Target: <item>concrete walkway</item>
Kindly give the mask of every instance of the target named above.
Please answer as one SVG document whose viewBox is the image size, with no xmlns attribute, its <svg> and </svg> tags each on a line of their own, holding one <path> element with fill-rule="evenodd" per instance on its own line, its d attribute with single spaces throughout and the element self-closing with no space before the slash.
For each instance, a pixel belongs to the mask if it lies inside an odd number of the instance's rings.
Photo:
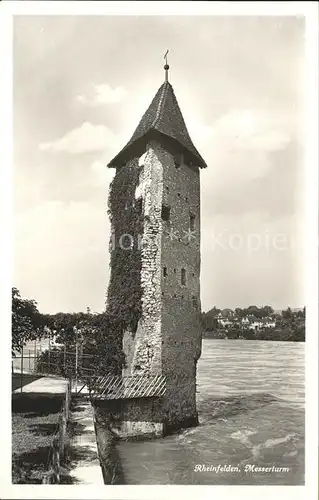
<svg viewBox="0 0 319 500">
<path fill-rule="evenodd" d="M 72 466 L 70 474 L 75 484 L 85 484 L 104 485 L 102 471 L 99 460 L 96 439 L 93 416 L 93 411 L 89 398 L 84 395 L 73 400 L 72 406 L 71 421 L 74 426 L 74 434 L 71 440 Z"/>
<path fill-rule="evenodd" d="M 42 393 L 61 394 L 65 394 L 67 390 L 68 385 L 68 381 L 66 379 L 60 378 L 41 377 L 23 386 L 21 392 L 21 388 L 18 388 L 13 391 L 15 393 Z"/>
</svg>

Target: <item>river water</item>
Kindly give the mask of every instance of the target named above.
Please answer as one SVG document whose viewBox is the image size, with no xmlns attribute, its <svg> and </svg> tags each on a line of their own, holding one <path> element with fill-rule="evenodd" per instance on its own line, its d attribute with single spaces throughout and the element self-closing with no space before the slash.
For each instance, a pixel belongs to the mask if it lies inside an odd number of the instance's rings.
<svg viewBox="0 0 319 500">
<path fill-rule="evenodd" d="M 141 442 L 119 442 L 118 449 L 124 472 L 124 484 L 190 484 L 233 485 L 237 484 L 254 485 L 304 485 L 304 342 L 284 342 L 204 339 L 201 359 L 198 366 L 198 386 L 197 403 L 200 425 L 164 438 Z M 251 467 L 279 467 L 289 469 L 282 471 L 252 471 Z M 225 466 L 237 467 L 233 472 L 221 469 Z M 195 470 L 196 465 L 205 466 L 206 470 Z M 215 469 L 209 470 L 213 465 Z"/>
</svg>

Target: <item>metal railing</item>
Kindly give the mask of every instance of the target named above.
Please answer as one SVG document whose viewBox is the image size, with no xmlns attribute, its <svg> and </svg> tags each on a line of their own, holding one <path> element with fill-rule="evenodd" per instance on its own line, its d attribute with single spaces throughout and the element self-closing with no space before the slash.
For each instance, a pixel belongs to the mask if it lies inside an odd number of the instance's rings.
<svg viewBox="0 0 319 500">
<path fill-rule="evenodd" d="M 82 384 L 82 389 L 87 383 L 87 379 L 93 375 L 93 368 L 84 365 L 88 363 L 94 356 L 81 352 L 80 355 L 76 346 L 74 351 L 68 351 L 65 346 L 63 350 L 49 349 L 23 349 L 12 358 L 12 371 L 13 391 L 19 390 L 23 393 L 23 386 L 33 381 L 31 377 L 44 376 L 55 378 L 60 377 L 71 379 L 71 383 L 75 391 L 78 392 L 77 388 L 79 384 Z M 86 384 L 83 385 L 84 379 Z"/>
<path fill-rule="evenodd" d="M 127 399 L 153 397 L 161 397 L 165 395 L 166 391 L 166 376 L 158 374 L 154 374 L 127 376 L 115 376 L 108 374 L 101 376 L 96 376 L 96 370 L 92 363 L 94 356 L 83 352 L 75 345 L 73 350 L 67 350 L 66 346 L 58 349 L 32 350 L 28 349 L 24 349 L 12 359 L 13 391 L 18 392 L 23 392 L 23 387 L 32 381 L 32 376 L 36 377 L 45 376 L 54 378 L 61 377 L 68 379 L 73 392 L 79 394 L 86 386 L 91 399 Z"/>
</svg>

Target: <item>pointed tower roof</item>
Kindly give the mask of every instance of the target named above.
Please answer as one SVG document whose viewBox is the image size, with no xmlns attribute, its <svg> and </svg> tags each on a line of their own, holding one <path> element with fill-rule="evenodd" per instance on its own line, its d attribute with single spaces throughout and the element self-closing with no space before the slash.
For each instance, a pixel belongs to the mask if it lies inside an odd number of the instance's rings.
<svg viewBox="0 0 319 500">
<path fill-rule="evenodd" d="M 170 138 L 181 145 L 190 155 L 196 165 L 204 169 L 207 165 L 195 147 L 190 137 L 172 86 L 167 80 L 167 72 L 168 68 L 164 67 L 166 71 L 166 80 L 160 87 L 147 110 L 144 114 L 132 137 L 126 145 L 113 159 L 108 165 L 108 167 L 117 167 L 124 163 L 129 156 L 131 148 L 138 142 L 151 136 L 155 132 Z"/>
</svg>

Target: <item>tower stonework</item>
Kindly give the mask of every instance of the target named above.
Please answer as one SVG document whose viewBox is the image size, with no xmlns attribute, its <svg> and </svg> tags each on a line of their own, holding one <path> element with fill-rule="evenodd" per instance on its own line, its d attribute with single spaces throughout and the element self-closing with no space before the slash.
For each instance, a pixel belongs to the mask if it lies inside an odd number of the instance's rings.
<svg viewBox="0 0 319 500">
<path fill-rule="evenodd" d="M 129 142 L 108 165 L 118 170 L 128 167 L 139 170 L 133 203 L 140 206 L 143 222 L 143 229 L 140 238 L 140 265 L 141 311 L 136 328 L 126 328 L 123 334 L 123 349 L 126 359 L 126 366 L 123 370 L 123 376 L 135 376 L 164 375 L 166 382 L 165 394 L 161 397 L 137 398 L 121 402 L 121 421 L 119 434 L 132 436 L 145 434 L 162 435 L 181 428 L 198 424 L 198 417 L 196 407 L 196 374 L 197 362 L 201 354 L 202 332 L 200 317 L 201 312 L 200 297 L 200 168 L 205 168 L 206 164 L 191 141 L 171 84 L 166 80 L 158 91 Z"/>
</svg>

